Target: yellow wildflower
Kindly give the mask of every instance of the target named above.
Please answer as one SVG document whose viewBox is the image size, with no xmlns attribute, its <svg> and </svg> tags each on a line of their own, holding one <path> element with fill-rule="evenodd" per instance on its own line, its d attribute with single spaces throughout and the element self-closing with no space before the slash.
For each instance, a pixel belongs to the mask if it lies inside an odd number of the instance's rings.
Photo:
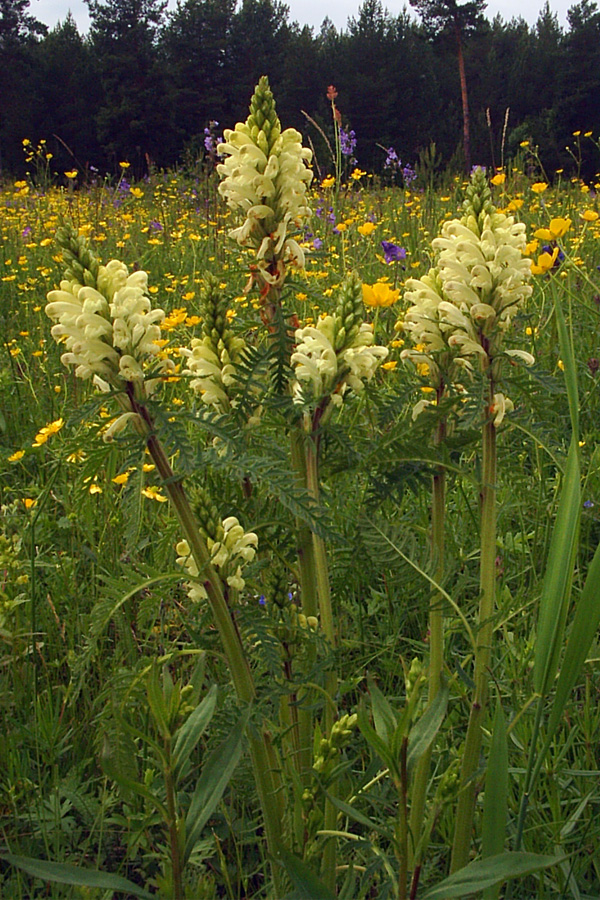
<svg viewBox="0 0 600 900">
<path fill-rule="evenodd" d="M 569 229 L 572 221 L 570 218 L 557 217 L 551 220 L 548 228 L 543 228 L 537 229 L 534 233 L 535 237 L 547 241 L 555 241 L 564 236 Z"/>
<path fill-rule="evenodd" d="M 363 293 L 363 301 L 367 306 L 376 307 L 388 307 L 394 304 L 399 299 L 400 289 L 393 290 L 388 283 L 382 282 L 378 282 L 372 285 L 363 283 L 362 287 Z"/>
<path fill-rule="evenodd" d="M 24 450 L 20 450 L 15 452 L 8 457 L 8 461 L 11 462 L 15 462 L 20 460 L 25 455 L 25 451 Z"/>
<path fill-rule="evenodd" d="M 321 187 L 325 189 L 329 188 L 333 186 L 335 182 L 335 176 L 331 175 L 327 175 L 321 182 Z"/>
<path fill-rule="evenodd" d="M 46 426 L 42 427 L 36 436 L 32 446 L 36 448 L 41 446 L 46 443 L 50 436 L 58 432 L 64 426 L 64 420 L 61 418 L 52 422 Z"/>
<path fill-rule="evenodd" d="M 372 221 L 368 221 L 363 224 L 358 226 L 357 230 L 361 235 L 366 236 L 371 235 L 376 228 L 376 226 Z"/>
<path fill-rule="evenodd" d="M 350 176 L 353 180 L 357 181 L 359 180 L 367 174 L 366 171 L 364 171 L 357 167 L 353 171 Z"/>
<path fill-rule="evenodd" d="M 506 180 L 506 174 L 502 172 L 498 172 L 497 174 L 493 176 L 490 180 L 492 184 L 496 186 L 500 186 L 504 184 Z"/>
<path fill-rule="evenodd" d="M 532 275 L 545 274 L 552 269 L 556 261 L 559 251 L 558 247 L 555 247 L 552 253 L 544 252 L 538 258 L 537 264 L 532 261 L 531 266 Z"/>
<path fill-rule="evenodd" d="M 65 175 L 68 179 L 73 180 L 77 177 L 78 173 L 78 169 L 74 169 L 69 171 L 64 172 Z"/>
<path fill-rule="evenodd" d="M 160 502 L 167 502 L 168 498 L 163 494 L 161 493 L 159 488 L 155 486 L 150 486 L 141 490 L 142 495 L 149 499 L 151 499 Z"/>
<path fill-rule="evenodd" d="M 588 222 L 596 221 L 600 215 L 595 211 L 590 209 L 586 209 L 583 213 L 580 214 L 582 219 Z"/>
<path fill-rule="evenodd" d="M 537 182 L 531 185 L 531 189 L 534 193 L 539 194 L 543 193 L 548 188 L 548 184 L 544 182 Z"/>
</svg>

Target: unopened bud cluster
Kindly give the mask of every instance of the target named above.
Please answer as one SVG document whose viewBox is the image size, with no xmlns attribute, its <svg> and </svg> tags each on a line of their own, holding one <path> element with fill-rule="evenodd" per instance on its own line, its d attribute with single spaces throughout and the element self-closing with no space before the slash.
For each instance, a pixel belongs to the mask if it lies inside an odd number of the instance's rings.
<svg viewBox="0 0 600 900">
<path fill-rule="evenodd" d="M 313 769 L 321 775 L 326 774 L 334 766 L 338 759 L 341 751 L 350 741 L 357 723 L 357 714 L 345 714 L 333 724 L 330 737 L 321 739 L 315 758 L 313 765 Z"/>
<path fill-rule="evenodd" d="M 218 190 L 230 207 L 245 214 L 244 224 L 229 233 L 241 246 L 256 250 L 256 277 L 260 286 L 266 289 L 281 287 L 285 279 L 287 265 L 304 268 L 304 254 L 297 241 L 290 236 L 310 214 L 306 201 L 306 192 L 313 175 L 307 166 L 312 157 L 311 150 L 302 147 L 302 135 L 291 127 L 282 131 L 267 77 L 263 76 L 259 81 L 250 104 L 250 113 L 246 122 L 224 131 L 224 142 L 216 148 L 227 159 L 216 167 L 223 180 Z"/>
<path fill-rule="evenodd" d="M 408 279 L 406 298 L 412 305 L 404 318 L 404 327 L 415 347 L 402 351 L 402 358 L 412 360 L 417 366 L 427 364 L 434 386 L 439 385 L 441 369 L 447 381 L 455 381 L 460 371 L 473 371 L 475 361 L 495 380 L 499 377 L 501 357 L 517 358 L 527 365 L 534 364 L 533 356 L 521 350 L 503 349 L 503 337 L 519 307 L 532 294 L 530 261 L 522 255 L 526 245 L 525 225 L 496 210 L 491 201 L 491 194 L 483 171 L 479 169 L 472 174 L 462 218 L 444 222 L 440 236 L 431 243 L 438 256 L 437 265 L 420 279 Z M 512 405 L 502 394 L 495 394 L 491 411 L 498 426 Z M 427 401 L 420 401 L 417 413 L 427 405 Z"/>
<path fill-rule="evenodd" d="M 345 393 L 350 390 L 358 393 L 373 376 L 378 366 L 389 355 L 386 347 L 375 345 L 372 324 L 364 322 L 364 307 L 362 301 L 362 283 L 356 273 L 351 273 L 344 282 L 334 314 L 321 317 L 315 326 L 311 325 L 295 330 L 296 349 L 291 358 L 295 376 L 293 387 L 293 398 L 296 403 L 318 402 L 328 395 L 335 405 L 341 405 Z"/>
</svg>

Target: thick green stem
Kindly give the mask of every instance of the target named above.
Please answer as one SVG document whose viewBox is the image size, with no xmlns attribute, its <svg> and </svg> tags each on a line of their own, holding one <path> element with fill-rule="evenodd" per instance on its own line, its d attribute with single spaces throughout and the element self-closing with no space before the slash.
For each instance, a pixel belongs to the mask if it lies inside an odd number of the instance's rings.
<svg viewBox="0 0 600 900">
<path fill-rule="evenodd" d="M 137 402 L 131 393 L 129 397 L 132 410 L 139 415 L 138 429 L 145 439 L 147 447 L 163 483 L 198 568 L 202 575 L 212 613 L 223 647 L 238 698 L 244 705 L 253 702 L 256 697 L 256 688 L 237 626 L 225 599 L 220 578 L 211 563 L 208 548 L 200 532 L 188 499 L 180 480 L 176 479 L 165 452 L 154 432 L 153 422 L 145 406 Z M 271 769 L 270 736 L 263 730 L 258 734 L 249 727 L 248 736 L 255 780 L 262 809 L 267 844 L 272 857 L 277 860 L 282 845 L 281 834 L 281 809 L 282 795 L 275 781 L 276 773 Z M 279 867 L 276 861 L 272 866 L 273 884 L 276 896 L 283 894 Z"/>
<path fill-rule="evenodd" d="M 476 773 L 478 768 L 482 739 L 482 727 L 486 713 L 495 603 L 496 567 L 496 428 L 490 420 L 483 427 L 482 460 L 480 591 L 479 627 L 477 635 L 474 674 L 475 689 L 473 696 L 461 768 L 460 787 L 457 809 L 451 865 L 451 873 L 466 865 L 469 859 L 471 837 L 477 793 Z M 493 398 L 493 389 L 489 394 Z"/>
<path fill-rule="evenodd" d="M 429 621 L 429 642 L 430 654 L 428 672 L 428 699 L 431 704 L 440 689 L 443 666 L 444 647 L 442 597 L 439 591 L 434 590 L 430 598 Z M 431 522 L 432 526 L 431 543 L 433 566 L 433 576 L 437 584 L 441 584 L 444 571 L 444 535 L 446 470 L 441 467 L 433 477 Z M 409 865 L 414 863 L 414 852 L 422 832 L 425 815 L 425 803 L 433 746 L 433 742 L 416 765 L 411 799 L 410 824 Z M 444 423 L 440 423 L 439 435 Z"/>
<path fill-rule="evenodd" d="M 168 826 L 171 857 L 173 892 L 173 900 L 183 900 L 183 893 L 182 866 L 180 841 L 177 818 L 175 786 L 173 776 L 171 754 L 171 740 L 167 739 L 165 749 L 165 754 L 167 761 L 164 774 L 165 780 L 166 803 L 169 816 Z"/>
<path fill-rule="evenodd" d="M 314 559 L 319 602 L 320 626 L 333 652 L 337 643 L 334 623 L 326 548 L 322 537 L 313 532 Z M 305 447 L 306 475 L 308 491 L 316 506 L 319 501 L 320 492 L 318 466 L 319 439 L 315 432 L 320 422 L 320 417 L 317 413 L 313 422 L 313 433 L 308 436 Z M 321 874 L 327 886 L 333 891 L 335 887 L 337 847 L 335 837 L 329 837 L 325 845 L 322 859 Z M 325 675 L 325 689 L 332 702 L 325 705 L 325 732 L 330 735 L 336 714 L 335 700 L 337 689 L 337 675 L 335 669 L 329 669 Z M 325 804 L 324 831 L 334 831 L 337 823 L 337 809 L 328 798 Z M 329 791 L 335 791 L 335 785 L 331 785 Z"/>
<path fill-rule="evenodd" d="M 318 617 L 317 584 L 315 574 L 314 545 L 310 528 L 298 518 L 296 524 L 297 555 L 300 580 L 302 610 L 304 615 Z M 313 712 L 310 706 L 310 694 L 305 691 L 298 698 L 298 744 L 297 769 L 304 785 L 308 786 L 311 777 L 313 745 Z M 301 488 L 306 488 L 306 468 L 304 450 L 305 437 L 302 429 L 298 428 L 291 431 L 291 460 L 297 483 Z M 308 649 L 307 667 L 311 668 L 315 660 L 315 649 L 312 644 Z"/>
</svg>

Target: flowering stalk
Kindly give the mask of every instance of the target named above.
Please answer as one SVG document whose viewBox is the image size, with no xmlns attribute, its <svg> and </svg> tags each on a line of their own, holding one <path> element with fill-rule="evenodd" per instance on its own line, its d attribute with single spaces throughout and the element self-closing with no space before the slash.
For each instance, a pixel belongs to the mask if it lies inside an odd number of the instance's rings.
<svg viewBox="0 0 600 900">
<path fill-rule="evenodd" d="M 223 582 L 216 569 L 207 543 L 200 531 L 181 480 L 176 477 L 157 434 L 145 401 L 174 366 L 170 360 L 156 360 L 163 310 L 151 310 L 146 291 L 148 278 L 145 272 L 130 274 L 122 263 L 113 261 L 104 267 L 94 258 L 84 238 L 78 238 L 73 229 L 64 228 L 58 233 L 67 264 L 66 278 L 58 291 L 50 292 L 46 312 L 56 323 L 52 329 L 53 337 L 66 344 L 67 352 L 61 357 L 64 365 L 74 365 L 76 374 L 83 378 L 91 377 L 100 390 L 107 392 L 112 388 L 123 413 L 104 435 L 109 441 L 119 429 L 131 423 L 144 440 L 175 512 L 207 597 L 227 660 L 238 699 L 246 705 L 255 701 L 257 694 L 253 678 L 236 623 L 223 591 Z M 269 851 L 276 861 L 281 847 L 282 792 L 279 777 L 275 772 L 270 737 L 267 730 L 249 725 L 248 739 Z M 272 866 L 275 891 L 281 895 L 279 865 Z M 241 540 L 235 540 L 236 550 L 243 555 L 252 549 Z M 233 539 L 241 537 L 231 522 Z M 237 571 L 232 577 L 238 585 Z"/>
<path fill-rule="evenodd" d="M 476 795 L 474 776 L 478 766 L 482 739 L 482 725 L 486 712 L 495 602 L 496 514 L 496 430 L 513 406 L 511 400 L 496 389 L 504 358 L 518 359 L 529 366 L 535 361 L 531 355 L 519 349 L 505 349 L 503 340 L 519 305 L 531 295 L 531 265 L 523 255 L 525 248 L 525 226 L 495 210 L 484 172 L 476 169 L 467 190 L 463 217 L 444 223 L 440 237 L 433 240 L 433 249 L 438 252 L 437 266 L 419 280 L 409 280 L 407 287 L 415 304 L 408 310 L 404 326 L 416 345 L 401 354 L 442 382 L 440 377 L 462 394 L 465 389 L 458 378 L 470 377 L 478 367 L 486 383 L 486 405 L 483 411 L 482 439 L 481 536 L 479 627 L 475 650 L 474 678 L 475 686 L 464 751 L 451 865 L 453 872 L 468 862 Z M 413 817 L 416 825 L 422 807 L 423 777 L 421 772 L 418 805 Z M 421 400 L 412 414 L 417 417 L 430 402 Z M 434 518 L 437 513 L 441 488 L 438 483 L 438 496 L 434 498 Z"/>
<path fill-rule="evenodd" d="M 268 79 L 262 76 L 250 102 L 250 113 L 245 123 L 237 123 L 234 130 L 224 129 L 224 141 L 216 150 L 227 158 L 216 168 L 222 179 L 218 190 L 231 209 L 242 212 L 245 217 L 243 224 L 230 232 L 230 236 L 242 247 L 254 250 L 256 256 L 247 290 L 256 282 L 264 299 L 268 318 L 268 305 L 277 302 L 289 267 L 304 269 L 304 251 L 292 236 L 310 214 L 306 201 L 306 192 L 313 175 L 307 165 L 312 157 L 312 151 L 302 147 L 302 135 L 292 127 L 282 131 Z"/>
</svg>

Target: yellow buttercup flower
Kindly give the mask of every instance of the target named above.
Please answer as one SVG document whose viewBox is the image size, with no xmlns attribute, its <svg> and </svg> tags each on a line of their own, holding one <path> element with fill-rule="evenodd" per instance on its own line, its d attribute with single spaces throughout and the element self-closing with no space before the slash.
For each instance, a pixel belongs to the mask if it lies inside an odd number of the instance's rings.
<svg viewBox="0 0 600 900">
<path fill-rule="evenodd" d="M 46 426 L 42 427 L 36 436 L 32 446 L 36 448 L 41 446 L 48 441 L 50 437 L 58 432 L 64 425 L 64 420 L 61 418 L 52 422 Z"/>
<path fill-rule="evenodd" d="M 534 237 L 547 241 L 555 241 L 564 236 L 569 229 L 572 221 L 570 218 L 557 217 L 551 220 L 548 228 L 543 228 L 537 229 L 534 233 Z"/>
<path fill-rule="evenodd" d="M 537 182 L 531 185 L 531 189 L 534 193 L 539 194 L 543 193 L 548 188 L 548 184 L 544 182 Z"/>
<path fill-rule="evenodd" d="M 375 231 L 377 226 L 371 221 L 368 221 L 363 224 L 358 226 L 357 229 L 360 234 L 364 236 L 369 236 Z"/>
<path fill-rule="evenodd" d="M 355 168 L 352 173 L 350 177 L 354 180 L 359 180 L 367 174 L 366 171 L 364 171 L 359 168 Z"/>
<path fill-rule="evenodd" d="M 400 293 L 400 289 L 393 290 L 387 282 L 378 282 L 372 285 L 363 283 L 362 287 L 363 293 L 363 301 L 367 306 L 376 307 L 388 307 L 397 302 Z"/>
<path fill-rule="evenodd" d="M 504 184 L 506 180 L 506 173 L 499 172 L 490 179 L 491 183 L 496 186 L 500 186 Z"/>
<path fill-rule="evenodd" d="M 20 460 L 25 455 L 25 451 L 23 450 L 19 450 L 9 456 L 8 459 L 9 462 L 15 462 Z"/>
<path fill-rule="evenodd" d="M 531 264 L 531 271 L 533 275 L 545 274 L 552 269 L 556 261 L 559 251 L 558 247 L 555 247 L 552 253 L 544 252 L 538 258 L 537 264 L 532 261 Z"/>
<path fill-rule="evenodd" d="M 596 221 L 600 215 L 596 211 L 588 209 L 584 211 L 584 212 L 580 214 L 582 219 L 588 222 Z"/>
<path fill-rule="evenodd" d="M 65 176 L 69 179 L 73 180 L 77 177 L 78 173 L 78 169 L 74 169 L 69 171 L 64 172 Z"/>
<path fill-rule="evenodd" d="M 139 199 L 141 199 L 144 195 L 142 190 L 138 187 L 130 187 L 130 192 L 134 198 Z"/>
<path fill-rule="evenodd" d="M 335 183 L 335 176 L 329 175 L 323 179 L 321 183 L 321 187 L 325 189 L 332 187 Z"/>
</svg>

